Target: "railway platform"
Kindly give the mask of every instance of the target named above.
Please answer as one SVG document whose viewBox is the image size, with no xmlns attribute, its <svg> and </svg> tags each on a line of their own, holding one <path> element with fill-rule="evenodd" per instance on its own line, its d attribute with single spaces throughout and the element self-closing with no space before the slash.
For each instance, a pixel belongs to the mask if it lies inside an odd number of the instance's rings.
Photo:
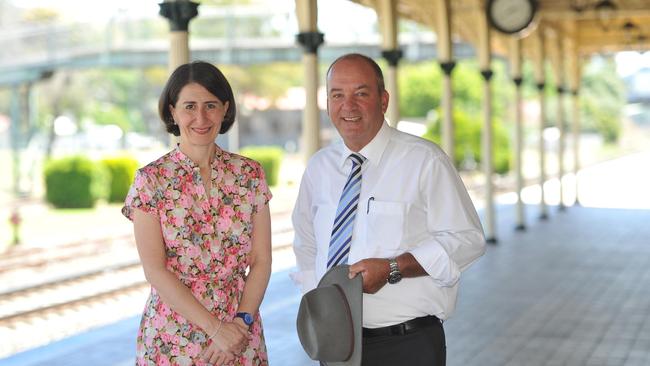
<svg viewBox="0 0 650 366">
<path fill-rule="evenodd" d="M 556 204 L 549 206 L 548 220 L 539 220 L 537 205 L 526 206 L 526 231 L 514 230 L 514 206 L 501 200 L 497 207 L 498 243 L 490 246 L 485 256 L 463 274 L 456 313 L 445 324 L 447 339 L 448 366 L 536 366 L 609 365 L 633 366 L 650 365 L 650 235 L 650 193 L 650 173 L 637 170 L 650 163 L 650 153 L 643 153 L 607 162 L 584 170 L 579 177 L 590 185 L 580 190 L 580 204 L 560 210 Z M 0 359 L 0 366 L 76 365 L 112 366 L 133 365 L 134 341 L 139 316 L 131 317 L 43 346 Z M 300 296 L 288 276 L 293 267 L 290 249 L 274 250 L 275 269 L 261 310 L 271 365 L 286 366 L 314 365 L 303 353 L 295 333 L 295 317 Z"/>
</svg>

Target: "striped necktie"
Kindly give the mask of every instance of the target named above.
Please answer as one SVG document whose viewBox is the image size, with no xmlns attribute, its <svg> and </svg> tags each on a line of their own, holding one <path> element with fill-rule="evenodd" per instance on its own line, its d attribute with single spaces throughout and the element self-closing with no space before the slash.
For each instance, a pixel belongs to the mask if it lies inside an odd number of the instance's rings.
<svg viewBox="0 0 650 366">
<path fill-rule="evenodd" d="M 327 269 L 342 263 L 347 263 L 355 217 L 360 194 L 361 182 L 362 177 L 361 170 L 363 162 L 367 159 L 360 154 L 356 153 L 352 153 L 349 157 L 352 162 L 352 168 L 341 194 L 332 231 L 329 247 Z"/>
</svg>

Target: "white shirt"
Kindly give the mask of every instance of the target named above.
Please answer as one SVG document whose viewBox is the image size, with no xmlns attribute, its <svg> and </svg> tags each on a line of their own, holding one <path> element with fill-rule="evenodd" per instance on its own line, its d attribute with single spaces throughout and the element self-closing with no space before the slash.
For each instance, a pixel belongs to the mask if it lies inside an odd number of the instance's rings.
<svg viewBox="0 0 650 366">
<path fill-rule="evenodd" d="M 485 241 L 481 223 L 464 185 L 446 154 L 435 143 L 398 131 L 384 123 L 374 139 L 359 152 L 368 159 L 363 163 L 361 191 L 348 260 L 349 265 L 366 258 L 392 258 L 409 251 L 430 276 L 403 278 L 398 284 L 387 284 L 375 294 L 363 293 L 363 327 L 374 328 L 396 324 L 419 316 L 434 315 L 441 319 L 447 319 L 455 308 L 460 273 L 485 252 Z M 340 194 L 351 168 L 350 151 L 341 140 L 315 153 L 304 172 L 292 218 L 295 231 L 294 248 L 298 270 L 293 276 L 305 292 L 315 288 L 319 279 L 325 274 L 330 237 Z"/>
</svg>

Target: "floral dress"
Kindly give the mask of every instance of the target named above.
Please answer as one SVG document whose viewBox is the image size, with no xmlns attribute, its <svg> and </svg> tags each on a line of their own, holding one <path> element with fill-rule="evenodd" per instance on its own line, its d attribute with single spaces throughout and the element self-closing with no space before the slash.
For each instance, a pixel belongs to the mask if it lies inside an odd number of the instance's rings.
<svg viewBox="0 0 650 366">
<path fill-rule="evenodd" d="M 236 314 L 244 286 L 252 243 L 252 215 L 272 198 L 259 162 L 216 148 L 211 173 L 212 184 L 210 194 L 206 195 L 199 167 L 177 148 L 137 171 L 135 179 L 121 212 L 132 221 L 135 208 L 155 215 L 159 218 L 167 255 L 166 265 L 210 312 L 222 321 L 232 321 Z M 163 302 L 156 290 L 152 287 L 143 314 L 137 338 L 136 365 L 182 365 L 206 365 L 198 356 L 209 343 L 208 336 L 201 328 L 191 323 Z M 248 347 L 231 365 L 268 365 L 267 356 L 260 317 L 258 313 L 251 328 Z"/>
</svg>

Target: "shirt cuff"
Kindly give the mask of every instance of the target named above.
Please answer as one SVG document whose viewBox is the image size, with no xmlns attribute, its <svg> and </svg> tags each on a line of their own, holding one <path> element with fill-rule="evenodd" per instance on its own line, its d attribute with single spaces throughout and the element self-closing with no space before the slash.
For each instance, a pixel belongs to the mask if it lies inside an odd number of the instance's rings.
<svg viewBox="0 0 650 366">
<path fill-rule="evenodd" d="M 298 286 L 303 294 L 313 289 L 317 286 L 316 278 L 314 270 L 307 270 L 301 271 L 291 272 L 289 275 L 292 280 L 296 286 Z"/>
<path fill-rule="evenodd" d="M 457 265 L 449 256 L 442 246 L 434 241 L 426 241 L 409 251 L 415 258 L 421 266 L 437 284 L 446 287 L 454 286 L 458 281 L 460 277 L 460 271 Z"/>
</svg>

